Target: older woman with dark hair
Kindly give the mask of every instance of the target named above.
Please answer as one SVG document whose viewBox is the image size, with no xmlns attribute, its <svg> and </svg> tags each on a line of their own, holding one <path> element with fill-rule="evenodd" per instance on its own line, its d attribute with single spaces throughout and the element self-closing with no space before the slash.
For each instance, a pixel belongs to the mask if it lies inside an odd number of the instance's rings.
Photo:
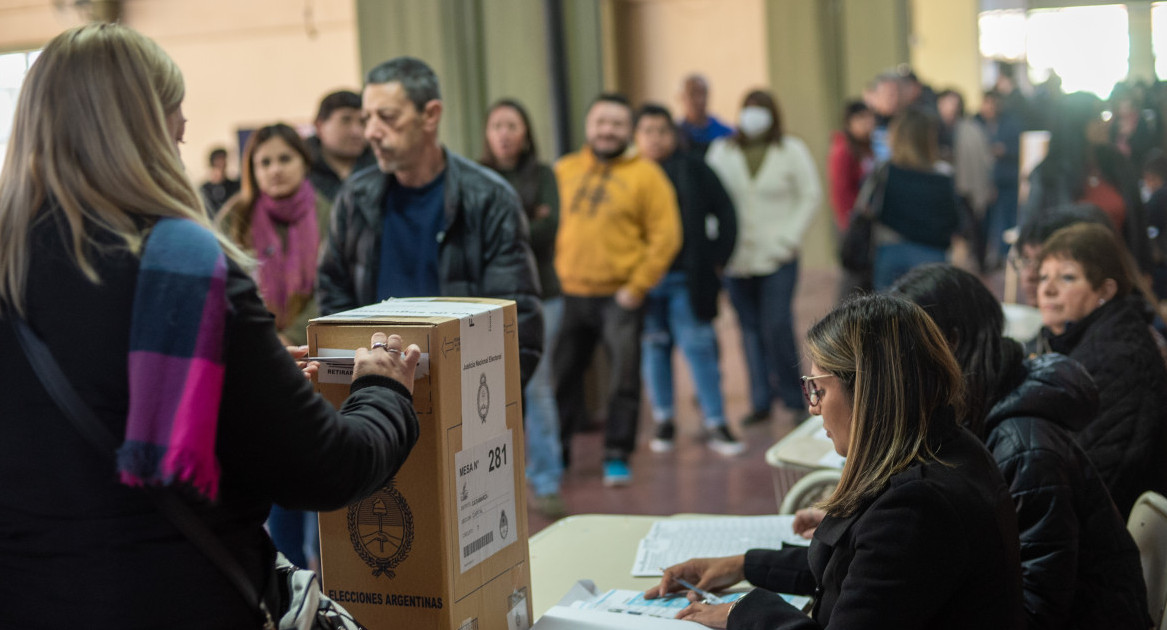
<svg viewBox="0 0 1167 630">
<path fill-rule="evenodd" d="M 1042 314 L 1043 328 L 1039 346 L 1043 351 L 1063 353 L 1082 364 L 1098 385 L 1101 405 L 1099 415 L 1075 436 L 1103 477 L 1121 515 L 1127 515 L 1139 495 L 1147 489 L 1162 493 L 1167 489 L 1167 372 L 1148 327 L 1151 318 L 1142 296 L 1135 291 L 1135 273 L 1113 232 L 1099 225 L 1078 224 L 1056 231 L 1044 244 L 1038 258 L 1039 275 L 1037 301 Z"/>
<path fill-rule="evenodd" d="M 257 628 L 271 619 L 245 590 L 276 595 L 275 550 L 262 525 L 273 501 L 301 509 L 334 510 L 367 496 L 390 480 L 418 440 L 419 426 L 411 401 L 414 368 L 421 352 L 395 335 L 375 333 L 370 348 L 356 349 L 352 390 L 340 413 L 318 394 L 277 336 L 275 324 L 244 267 L 252 262 L 241 249 L 212 228 L 197 191 L 183 170 L 177 147 L 184 133 L 182 72 L 155 42 L 119 24 L 92 24 L 67 30 L 50 41 L 31 68 L 22 88 L 0 187 L 0 380 L 6 387 L 0 406 L 0 586 L 0 628 Z M 220 556 L 181 532 L 176 521 L 203 528 L 221 545 Z M 39 377 L 29 363 L 46 357 L 59 368 L 59 378 Z M 73 389 L 78 409 L 89 408 L 90 423 L 51 390 Z M 163 495 L 190 513 L 185 519 L 162 514 Z M 86 438 L 105 434 L 109 449 Z M 262 608 L 273 611 L 276 598 L 265 598 Z M 231 572 L 222 553 L 238 566 Z"/>
<path fill-rule="evenodd" d="M 961 372 L 941 332 L 922 309 L 908 301 L 880 294 L 845 301 L 807 333 L 812 375 L 802 378 L 811 412 L 820 415 L 837 452 L 847 458 L 838 487 L 812 523 L 804 519 L 802 527 L 815 527 L 810 549 L 752 550 L 742 556 L 692 560 L 666 569 L 661 584 L 645 593 L 650 598 L 678 589 L 678 578 L 708 590 L 727 587 L 744 578 L 759 588 L 731 604 L 693 603 L 677 616 L 717 628 L 798 629 L 829 628 L 966 629 L 1018 629 L 1024 627 L 1016 522 L 1013 507 L 998 468 L 982 444 L 956 422 L 962 406 Z M 810 618 L 784 601 L 776 592 L 816 595 Z"/>
<path fill-rule="evenodd" d="M 950 265 L 936 264 L 917 268 L 899 280 L 891 293 L 904 296 L 924 308 L 946 337 L 963 371 L 965 406 L 960 422 L 985 442 L 1009 485 L 1017 513 L 1020 542 L 1025 608 L 1030 628 L 1104 628 L 1145 630 L 1150 624 L 1139 552 L 1096 469 L 1071 434 L 1092 422 L 1098 411 L 1098 390 L 1083 366 L 1056 352 L 1026 361 L 1020 344 L 1003 336 L 1004 317 L 1000 304 L 976 276 Z"/>
</svg>

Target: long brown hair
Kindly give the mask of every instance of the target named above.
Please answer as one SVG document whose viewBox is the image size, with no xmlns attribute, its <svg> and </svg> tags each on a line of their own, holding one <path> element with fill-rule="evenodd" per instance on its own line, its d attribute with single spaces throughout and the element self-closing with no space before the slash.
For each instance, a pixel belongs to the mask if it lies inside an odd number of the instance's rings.
<svg viewBox="0 0 1167 630">
<path fill-rule="evenodd" d="M 302 158 L 306 169 L 312 162 L 307 145 L 295 129 L 284 123 L 276 123 L 262 127 L 251 133 L 245 145 L 241 162 L 242 173 L 240 192 L 227 201 L 217 217 L 217 223 L 228 237 L 245 249 L 250 247 L 249 240 L 251 217 L 255 202 L 260 193 L 254 170 L 254 155 L 259 146 L 273 138 L 280 138 Z"/>
<path fill-rule="evenodd" d="M 533 218 L 535 209 L 539 204 L 538 200 L 540 181 L 538 169 L 538 152 L 529 114 L 524 106 L 516 100 L 509 98 L 503 98 L 492 104 L 487 111 L 484 123 L 483 145 L 478 162 L 497 172 L 504 170 L 490 148 L 487 138 L 485 126 L 495 111 L 504 108 L 509 108 L 517 113 L 525 128 L 523 147 L 514 168 L 516 175 L 516 190 L 529 217 Z"/>
<path fill-rule="evenodd" d="M 937 122 L 927 115 L 913 109 L 907 109 L 892 121 L 890 128 L 891 163 L 902 168 L 920 171 L 932 171 L 939 157 Z"/>
<path fill-rule="evenodd" d="M 913 463 L 936 459 L 928 440 L 937 427 L 938 416 L 947 406 L 959 411 L 962 399 L 962 379 L 960 369 L 939 329 L 919 306 L 900 298 L 884 295 L 865 295 L 844 302 L 811 328 L 807 337 L 808 352 L 815 366 L 837 377 L 852 400 L 851 430 L 846 463 L 836 492 L 821 506 L 831 516 L 847 517 L 884 490 L 892 477 Z"/>
<path fill-rule="evenodd" d="M 743 98 L 741 110 L 748 106 L 755 106 L 762 107 L 770 111 L 773 121 L 770 129 L 762 139 L 769 143 L 781 145 L 784 133 L 783 121 L 780 109 L 775 99 L 770 92 L 758 89 L 751 91 Z M 750 141 L 739 128 L 734 134 L 733 139 L 740 146 Z"/>
<path fill-rule="evenodd" d="M 91 24 L 68 29 L 49 42 L 29 71 L 16 105 L 12 134 L 0 180 L 0 276 L 0 300 L 22 313 L 29 261 L 28 236 L 41 211 L 59 215 L 65 222 L 77 266 L 93 282 L 101 281 L 88 255 L 102 250 L 86 226 L 116 235 L 127 250 L 137 253 L 155 219 L 163 217 L 185 218 L 212 229 L 198 192 L 186 174 L 165 119 L 179 109 L 185 93 L 182 76 L 177 66 L 155 42 L 131 29 L 115 24 Z M 220 235 L 220 243 L 228 257 L 245 264 L 249 257 Z"/>
</svg>

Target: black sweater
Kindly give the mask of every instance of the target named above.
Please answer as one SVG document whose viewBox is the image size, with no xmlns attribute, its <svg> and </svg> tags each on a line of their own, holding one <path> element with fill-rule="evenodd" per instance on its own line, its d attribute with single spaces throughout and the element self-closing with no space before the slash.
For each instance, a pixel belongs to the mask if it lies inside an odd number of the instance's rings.
<svg viewBox="0 0 1167 630">
<path fill-rule="evenodd" d="M 142 491 L 119 484 L 112 463 L 94 449 L 58 410 L 27 363 L 8 321 L 0 320 L 0 379 L 6 394 L 0 398 L 0 596 L 0 628 L 257 628 L 253 610 L 223 575 L 163 517 Z M 217 455 L 222 469 L 219 503 L 188 502 L 234 554 L 261 592 L 271 576 L 275 550 L 262 526 L 273 501 L 292 509 L 334 510 L 369 494 L 393 476 L 417 440 L 419 428 L 410 400 L 390 387 L 385 377 L 367 377 L 355 385 L 340 414 L 315 392 L 276 337 L 273 317 L 266 311 L 249 276 L 232 263 L 227 286 L 230 308 L 225 351 L 226 374 L 217 435 Z M 60 232 L 46 220 L 33 233 L 26 319 L 48 346 L 79 395 L 116 436 L 124 435 L 128 400 L 127 365 L 130 315 L 138 269 L 136 257 L 113 250 L 94 258 L 102 284 L 90 283 L 70 260 Z"/>
</svg>

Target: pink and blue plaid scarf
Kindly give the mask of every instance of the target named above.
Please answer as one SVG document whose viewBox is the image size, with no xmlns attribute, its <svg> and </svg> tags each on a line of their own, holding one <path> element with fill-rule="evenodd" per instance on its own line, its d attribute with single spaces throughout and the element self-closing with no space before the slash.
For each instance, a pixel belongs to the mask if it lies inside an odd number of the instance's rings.
<svg viewBox="0 0 1167 630">
<path fill-rule="evenodd" d="M 192 221 L 179 219 L 160 219 L 154 227 L 143 249 L 132 312 L 128 366 L 130 399 L 125 441 L 118 451 L 118 470 L 122 482 L 129 485 L 157 485 L 186 484 L 211 501 L 217 498 L 220 472 L 215 453 L 217 424 L 224 377 L 224 339 L 228 306 L 226 292 L 227 265 L 225 255 L 212 232 Z"/>
</svg>

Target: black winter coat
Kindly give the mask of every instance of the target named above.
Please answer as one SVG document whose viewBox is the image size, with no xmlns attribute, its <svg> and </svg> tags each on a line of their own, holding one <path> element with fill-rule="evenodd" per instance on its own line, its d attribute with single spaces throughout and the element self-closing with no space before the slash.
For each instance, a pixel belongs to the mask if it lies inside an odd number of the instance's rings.
<svg viewBox="0 0 1167 630">
<path fill-rule="evenodd" d="M 1011 492 L 1017 512 L 1025 607 L 1029 629 L 1096 628 L 1144 630 L 1150 626 L 1139 552 L 1097 471 L 1067 430 L 1078 430 L 1094 418 L 1098 409 L 1098 394 L 1094 382 L 1082 366 L 1061 354 L 1048 354 L 1017 365 L 1023 380 L 991 408 L 986 421 L 986 444 L 998 464 Z"/>
<path fill-rule="evenodd" d="M 120 484 L 112 464 L 80 435 L 47 394 L 22 352 L 9 321 L 0 318 L 0 435 L 0 602 L 0 628 L 257 628 L 256 612 L 224 575 L 166 519 L 141 490 Z M 372 375 L 356 382 L 341 414 L 315 392 L 277 338 L 273 316 L 266 310 L 249 275 L 230 262 L 227 290 L 231 313 L 226 327 L 225 374 L 216 445 L 221 471 L 219 503 L 188 502 L 228 548 L 262 593 L 273 575 L 275 549 L 263 527 L 273 501 L 293 509 L 332 510 L 369 495 L 395 474 L 418 438 L 419 425 L 408 396 L 393 390 L 389 379 Z M 125 434 L 128 402 L 127 358 L 138 258 L 117 250 L 93 258 L 102 284 L 94 284 L 81 275 L 52 220 L 42 221 L 32 236 L 26 319 L 48 347 L 77 393 L 116 437 Z M 113 239 L 99 236 L 99 241 L 113 248 Z"/>
<path fill-rule="evenodd" d="M 1125 519 L 1138 496 L 1145 490 L 1167 493 L 1167 371 L 1148 329 L 1149 321 L 1144 299 L 1133 294 L 1109 301 L 1078 322 L 1070 325 L 1062 335 L 1055 336 L 1043 328 L 1041 341 L 1047 349 L 1067 355 L 1082 364 L 1094 380 L 1099 389 L 1100 411 L 1096 418 L 1079 431 L 1075 436 L 1101 475 L 1121 516 Z"/>
<path fill-rule="evenodd" d="M 517 302 L 522 380 L 525 385 L 542 355 L 543 326 L 538 275 L 529 243 L 528 223 L 517 194 L 499 175 L 445 149 L 446 167 L 444 228 L 436 237 L 440 242 L 438 269 L 442 297 L 483 297 L 509 299 Z M 333 207 L 330 228 L 320 261 L 316 293 L 320 314 L 327 315 L 375 303 L 381 246 L 384 202 L 393 176 L 370 167 L 350 177 L 341 188 Z"/>
<path fill-rule="evenodd" d="M 1024 627 L 1016 524 L 1013 506 L 999 471 L 980 441 L 966 430 L 957 428 L 949 415 L 949 425 L 932 445 L 941 461 L 914 464 L 891 479 L 888 489 L 847 519 L 827 516 L 816 530 L 809 549 L 796 547 L 779 550 L 752 550 L 746 554 L 745 577 L 759 588 L 737 602 L 728 619 L 729 630 L 809 630 L 817 628 L 910 630 L 940 628 L 951 630 L 1019 630 Z M 775 592 L 816 595 L 816 604 L 810 618 L 785 602 Z"/>
<path fill-rule="evenodd" d="M 690 301 L 694 314 L 699 320 L 710 321 L 716 317 L 718 297 L 721 287 L 719 270 L 725 266 L 733 252 L 737 236 L 737 216 L 731 199 L 713 170 L 700 158 L 678 150 L 660 164 L 675 188 L 681 215 L 683 234 L 682 248 L 674 265 L 685 271 Z M 710 218 L 716 220 L 716 232 L 710 230 Z"/>
</svg>

